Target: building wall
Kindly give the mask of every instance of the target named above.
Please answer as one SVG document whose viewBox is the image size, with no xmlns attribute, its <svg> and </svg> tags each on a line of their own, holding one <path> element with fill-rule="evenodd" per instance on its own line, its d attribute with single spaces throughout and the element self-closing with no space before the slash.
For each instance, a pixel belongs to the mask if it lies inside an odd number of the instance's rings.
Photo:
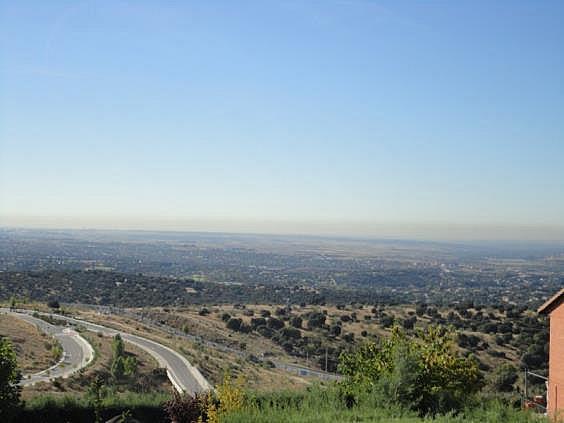
<svg viewBox="0 0 564 423">
<path fill-rule="evenodd" d="M 560 304 L 550 315 L 550 335 L 549 358 L 549 376 L 548 399 L 548 410 L 550 415 L 557 417 L 559 421 L 564 421 L 564 304 Z"/>
</svg>

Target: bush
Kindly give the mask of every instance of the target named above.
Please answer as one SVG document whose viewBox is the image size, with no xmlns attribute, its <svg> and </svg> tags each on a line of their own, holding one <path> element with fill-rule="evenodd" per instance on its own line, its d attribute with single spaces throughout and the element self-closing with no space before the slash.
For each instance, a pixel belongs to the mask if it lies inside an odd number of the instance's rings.
<svg viewBox="0 0 564 423">
<path fill-rule="evenodd" d="M 267 327 L 271 329 L 276 330 L 282 329 L 285 325 L 284 321 L 281 320 L 276 318 L 270 317 L 267 322 Z"/>
<path fill-rule="evenodd" d="M 385 340 L 379 345 L 369 342 L 352 352 L 340 354 L 339 370 L 346 377 L 341 386 L 348 395 L 357 395 L 361 392 L 374 392 L 384 403 L 389 396 L 396 403 L 425 415 L 455 411 L 461 411 L 470 395 L 479 391 L 482 385 L 482 376 L 475 361 L 470 358 L 459 357 L 453 351 L 454 335 L 437 326 L 430 326 L 424 331 L 419 331 L 417 340 L 408 338 L 400 328 L 395 327 L 391 338 Z"/>
<path fill-rule="evenodd" d="M 242 321 L 240 318 L 230 318 L 227 322 L 226 327 L 231 330 L 236 331 L 237 331 L 240 329 Z"/>
<path fill-rule="evenodd" d="M 262 326 L 265 326 L 266 324 L 266 319 L 261 317 L 257 318 L 252 318 L 251 321 L 251 326 L 255 331 L 258 327 Z"/>
<path fill-rule="evenodd" d="M 286 338 L 294 339 L 298 339 L 301 338 L 301 332 L 297 329 L 293 327 L 286 327 L 282 329 L 281 334 Z"/>
<path fill-rule="evenodd" d="M 333 335 L 338 336 L 341 334 L 341 326 L 337 325 L 332 325 L 330 329 L 330 333 Z"/>
<path fill-rule="evenodd" d="M 60 308 L 60 304 L 58 300 L 49 300 L 47 304 L 49 308 L 51 308 L 57 310 Z"/>
<path fill-rule="evenodd" d="M 325 325 L 326 317 L 326 315 L 320 312 L 312 312 L 309 316 L 307 324 L 308 329 L 321 328 Z"/>
<path fill-rule="evenodd" d="M 295 327 L 293 328 L 301 329 L 302 327 L 303 320 L 302 319 L 300 316 L 294 316 L 290 321 L 291 326 Z"/>
<path fill-rule="evenodd" d="M 192 396 L 186 393 L 181 394 L 174 390 L 172 399 L 166 402 L 164 406 L 164 409 L 169 419 L 174 422 L 183 423 L 191 423 L 201 421 L 207 421 L 207 410 L 208 406 L 207 401 L 207 395 L 203 394 L 196 394 Z"/>
<path fill-rule="evenodd" d="M 0 421 L 5 422 L 11 421 L 14 417 L 19 403 L 20 387 L 17 385 L 21 379 L 21 375 L 17 367 L 16 355 L 12 346 L 11 342 L 7 339 L 0 336 Z"/>
<path fill-rule="evenodd" d="M 514 383 L 517 381 L 518 377 L 517 369 L 513 365 L 509 364 L 503 364 L 495 370 L 490 381 L 490 385 L 494 391 L 501 392 L 512 392 Z"/>
</svg>

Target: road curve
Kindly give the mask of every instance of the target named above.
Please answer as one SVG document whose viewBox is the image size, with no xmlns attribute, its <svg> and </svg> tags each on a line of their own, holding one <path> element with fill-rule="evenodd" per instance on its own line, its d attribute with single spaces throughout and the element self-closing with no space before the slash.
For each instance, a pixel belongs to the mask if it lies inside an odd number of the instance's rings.
<svg viewBox="0 0 564 423">
<path fill-rule="evenodd" d="M 52 315 L 59 319 L 63 319 L 74 325 L 79 325 L 90 331 L 101 333 L 105 336 L 114 336 L 119 333 L 123 340 L 131 343 L 146 351 L 155 358 L 161 367 L 166 368 L 169 379 L 175 388 L 180 392 L 184 391 L 192 395 L 196 393 L 208 391 L 213 388 L 196 367 L 192 366 L 184 356 L 168 347 L 154 341 L 135 335 L 120 331 L 80 319 L 57 315 Z"/>
<path fill-rule="evenodd" d="M 36 326 L 40 330 L 56 339 L 60 344 L 63 350 L 63 354 L 59 362 L 53 366 L 38 373 L 23 375 L 20 385 L 23 386 L 32 385 L 38 382 L 49 382 L 57 378 L 65 378 L 70 376 L 74 373 L 88 365 L 94 359 L 94 351 L 89 343 L 74 330 L 60 326 L 56 326 L 34 317 L 26 313 L 21 313 L 3 310 L 2 311 Z"/>
</svg>

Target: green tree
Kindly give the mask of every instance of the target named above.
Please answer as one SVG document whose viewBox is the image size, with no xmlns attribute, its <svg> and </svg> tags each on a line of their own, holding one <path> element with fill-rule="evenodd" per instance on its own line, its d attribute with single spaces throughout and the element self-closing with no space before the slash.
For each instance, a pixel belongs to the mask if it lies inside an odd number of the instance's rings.
<svg viewBox="0 0 564 423">
<path fill-rule="evenodd" d="M 321 328 L 323 327 L 326 321 L 326 317 L 323 313 L 319 312 L 313 312 L 309 315 L 307 325 L 308 329 Z"/>
<path fill-rule="evenodd" d="M 56 310 L 60 309 L 60 304 L 58 300 L 54 299 L 49 301 L 48 300 L 47 306 L 48 304 L 48 307 L 53 309 Z"/>
<path fill-rule="evenodd" d="M 117 380 L 122 379 L 125 373 L 125 367 L 124 360 L 122 356 L 119 356 L 113 360 L 111 367 L 111 373 L 113 377 Z"/>
<path fill-rule="evenodd" d="M 129 356 L 124 359 L 124 374 L 128 376 L 132 376 L 136 374 L 137 370 L 138 363 L 136 358 L 132 356 Z"/>
<path fill-rule="evenodd" d="M 227 328 L 234 331 L 238 331 L 240 329 L 242 321 L 240 318 L 231 318 L 227 321 L 226 326 Z"/>
<path fill-rule="evenodd" d="M 100 423 L 102 420 L 101 416 L 101 412 L 103 407 L 103 400 L 106 392 L 103 380 L 100 376 L 97 376 L 92 382 L 89 386 L 87 392 L 87 397 L 89 401 L 92 405 L 94 409 L 95 417 L 95 423 Z"/>
<path fill-rule="evenodd" d="M 116 334 L 113 339 L 112 343 L 112 347 L 113 355 L 114 360 L 118 358 L 119 357 L 123 357 L 124 355 L 124 349 L 125 351 L 124 343 L 120 335 L 121 334 Z"/>
<path fill-rule="evenodd" d="M 390 338 L 382 341 L 380 345 L 370 342 L 364 344 L 352 352 L 340 354 L 339 370 L 347 378 L 341 383 L 348 395 L 357 395 L 361 392 L 369 392 L 380 393 L 383 401 L 392 401 L 405 407 L 416 410 L 423 414 L 432 414 L 460 410 L 470 395 L 477 392 L 482 387 L 482 376 L 474 359 L 457 356 L 454 347 L 454 332 L 435 326 L 430 326 L 425 330 L 418 330 L 418 338 L 408 338 L 403 330 L 398 327 L 394 327 Z"/>
<path fill-rule="evenodd" d="M 490 385 L 493 390 L 500 392 L 512 392 L 514 383 L 518 380 L 518 375 L 516 367 L 508 363 L 505 363 L 498 367 L 494 372 L 490 381 Z"/>
<path fill-rule="evenodd" d="M 294 328 L 301 329 L 302 327 L 303 320 L 302 319 L 300 316 L 295 316 L 291 319 L 290 323 Z"/>
<path fill-rule="evenodd" d="M 7 338 L 0 338 L 0 421 L 4 422 L 8 422 L 12 420 L 17 410 L 19 404 L 20 388 L 18 385 L 21 379 L 21 375 L 17 367 L 16 356 L 11 343 Z"/>
</svg>

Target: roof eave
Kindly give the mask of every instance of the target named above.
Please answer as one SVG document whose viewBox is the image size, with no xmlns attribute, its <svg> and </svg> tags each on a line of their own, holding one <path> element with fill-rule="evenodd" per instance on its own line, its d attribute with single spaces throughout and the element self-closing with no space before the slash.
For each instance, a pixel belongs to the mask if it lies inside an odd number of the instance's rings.
<svg viewBox="0 0 564 423">
<path fill-rule="evenodd" d="M 548 314 L 552 312 L 561 302 L 564 296 L 564 288 L 559 291 L 559 292 L 544 303 L 544 304 L 539 307 L 538 312 L 540 314 Z"/>
</svg>

